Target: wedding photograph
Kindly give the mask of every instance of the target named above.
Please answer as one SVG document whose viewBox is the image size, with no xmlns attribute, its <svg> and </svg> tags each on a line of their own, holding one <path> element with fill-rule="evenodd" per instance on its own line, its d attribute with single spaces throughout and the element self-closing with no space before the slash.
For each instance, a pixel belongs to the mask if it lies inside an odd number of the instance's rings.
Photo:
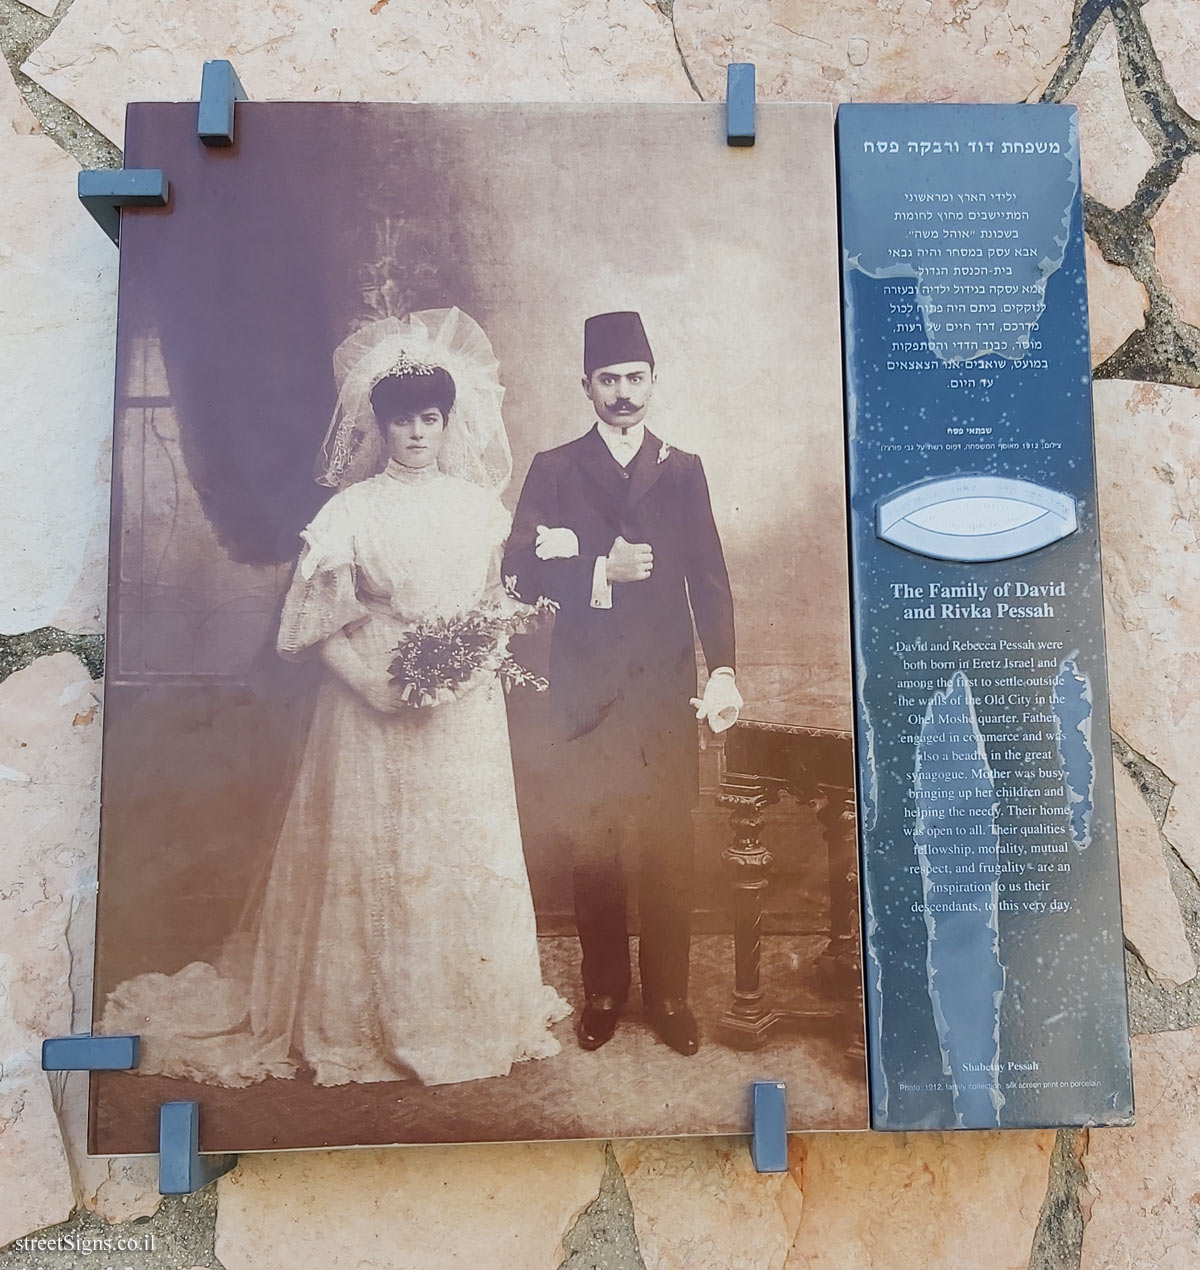
<svg viewBox="0 0 1200 1270">
<path fill-rule="evenodd" d="M 122 218 L 94 1031 L 142 1037 L 139 1068 L 91 1075 L 90 1150 L 97 1155 L 156 1152 L 159 1105 L 178 1098 L 199 1102 L 202 1151 L 748 1132 L 753 1081 L 785 1082 L 791 1131 L 867 1128 L 832 108 L 762 103 L 762 137 L 752 149 L 726 146 L 721 105 L 247 103 L 239 105 L 236 143 L 213 150 L 196 141 L 194 105 L 147 103 L 128 108 L 125 165 L 169 172 L 171 201 Z"/>
</svg>

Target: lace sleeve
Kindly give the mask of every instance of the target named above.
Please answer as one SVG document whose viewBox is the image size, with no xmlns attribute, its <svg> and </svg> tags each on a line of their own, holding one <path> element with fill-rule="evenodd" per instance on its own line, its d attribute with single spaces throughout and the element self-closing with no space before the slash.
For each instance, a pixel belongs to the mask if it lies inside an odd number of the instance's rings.
<svg viewBox="0 0 1200 1270">
<path fill-rule="evenodd" d="M 283 606 L 276 648 L 285 659 L 300 659 L 338 631 L 361 623 L 369 618 L 369 613 L 356 594 L 354 536 L 344 494 L 338 494 L 327 503 L 301 535 L 304 544 Z"/>
</svg>

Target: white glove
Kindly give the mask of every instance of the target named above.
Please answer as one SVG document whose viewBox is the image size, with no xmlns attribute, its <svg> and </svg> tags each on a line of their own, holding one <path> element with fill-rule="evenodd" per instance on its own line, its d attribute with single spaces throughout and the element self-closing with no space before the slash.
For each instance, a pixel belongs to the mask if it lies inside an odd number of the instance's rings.
<svg viewBox="0 0 1200 1270">
<path fill-rule="evenodd" d="M 579 543 L 575 532 L 568 528 L 562 527 L 551 528 L 543 525 L 538 525 L 535 543 L 535 554 L 539 560 L 575 558 L 579 555 Z"/>
<path fill-rule="evenodd" d="M 740 709 L 745 702 L 737 688 L 732 670 L 721 666 L 711 674 L 705 687 L 703 698 L 691 698 L 691 704 L 696 710 L 696 717 L 707 721 L 711 731 L 718 734 L 733 726 L 738 720 Z"/>
</svg>

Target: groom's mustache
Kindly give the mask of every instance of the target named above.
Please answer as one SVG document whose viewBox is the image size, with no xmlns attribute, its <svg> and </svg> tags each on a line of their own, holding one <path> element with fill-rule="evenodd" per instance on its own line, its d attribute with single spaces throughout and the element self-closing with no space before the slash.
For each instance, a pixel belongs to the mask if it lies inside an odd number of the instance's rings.
<svg viewBox="0 0 1200 1270">
<path fill-rule="evenodd" d="M 641 408 L 632 402 L 626 399 L 619 399 L 613 406 L 614 411 L 620 413 L 631 413 Z"/>
</svg>

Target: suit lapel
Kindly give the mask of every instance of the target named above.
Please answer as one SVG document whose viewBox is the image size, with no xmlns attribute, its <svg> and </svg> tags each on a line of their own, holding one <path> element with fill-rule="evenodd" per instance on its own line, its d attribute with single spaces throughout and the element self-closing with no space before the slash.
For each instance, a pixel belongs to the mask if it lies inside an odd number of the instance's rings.
<svg viewBox="0 0 1200 1270">
<path fill-rule="evenodd" d="M 654 485 L 662 473 L 666 462 L 659 462 L 659 455 L 662 442 L 646 428 L 642 444 L 630 465 L 630 478 L 628 484 L 627 508 L 631 508 L 637 504 Z M 602 447 L 604 442 L 598 438 Z"/>
<path fill-rule="evenodd" d="M 630 486 L 620 465 L 614 458 L 599 434 L 597 426 L 593 426 L 592 430 L 581 439 L 580 463 L 583 470 L 620 506 L 625 500 Z"/>
</svg>

